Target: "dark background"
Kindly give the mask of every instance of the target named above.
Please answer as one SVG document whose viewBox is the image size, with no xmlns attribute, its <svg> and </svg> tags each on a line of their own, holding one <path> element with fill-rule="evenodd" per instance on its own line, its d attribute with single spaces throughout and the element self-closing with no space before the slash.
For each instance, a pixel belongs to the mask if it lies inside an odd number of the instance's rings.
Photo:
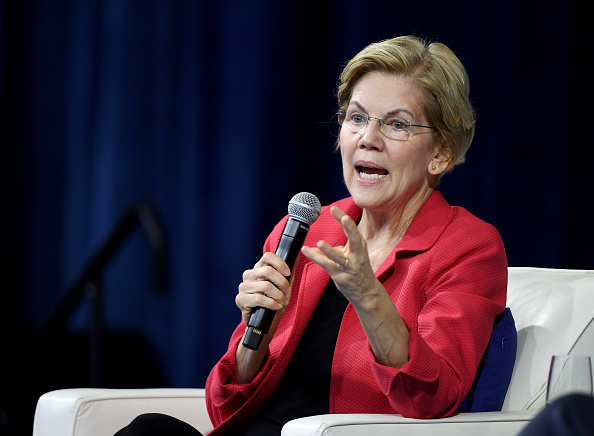
<svg viewBox="0 0 594 436">
<path fill-rule="evenodd" d="M 470 74 L 472 99 L 478 114 L 477 134 L 464 164 L 443 179 L 441 190 L 450 203 L 463 206 L 498 228 L 506 245 L 510 266 L 590 269 L 594 267 L 591 181 L 593 108 L 591 10 L 582 2 L 428 0 L 423 2 L 302 1 L 64 0 L 3 0 L 0 12 L 0 135 L 1 248 L 0 299 L 0 430 L 3 435 L 30 434 L 36 398 L 47 390 L 70 387 L 203 387 L 210 368 L 225 351 L 228 337 L 241 317 L 233 301 L 242 272 L 259 258 L 264 237 L 285 213 L 288 201 L 296 192 L 311 191 L 325 204 L 346 195 L 329 122 L 336 109 L 334 93 L 341 66 L 369 42 L 411 33 L 447 44 L 458 54 Z M 98 369 L 90 366 L 90 303 L 83 297 L 53 335 L 44 329 L 60 301 L 70 295 L 86 267 L 112 233 L 122 215 L 141 200 L 157 214 L 166 238 L 167 283 L 156 291 L 153 280 L 154 265 L 144 227 L 135 225 L 99 274 L 103 331 Z"/>
</svg>

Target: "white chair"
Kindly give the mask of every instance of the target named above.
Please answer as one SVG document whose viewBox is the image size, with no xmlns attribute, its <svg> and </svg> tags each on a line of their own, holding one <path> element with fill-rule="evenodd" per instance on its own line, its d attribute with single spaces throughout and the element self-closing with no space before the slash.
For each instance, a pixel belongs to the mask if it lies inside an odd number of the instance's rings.
<svg viewBox="0 0 594 436">
<path fill-rule="evenodd" d="M 38 436 L 83 436 L 112 435 L 118 430 L 130 423 L 138 414 L 153 412 L 165 413 L 187 422 L 206 435 L 213 427 L 206 411 L 205 390 L 201 389 L 180 388 L 172 389 L 103 389 L 81 388 L 56 390 L 45 394 L 39 398 L 34 418 L 33 435 Z"/>
<path fill-rule="evenodd" d="M 546 386 L 551 356 L 555 354 L 573 354 L 594 355 L 594 271 L 564 270 L 537 268 L 513 268 L 509 269 L 508 304 L 514 316 L 518 335 L 517 355 L 514 369 L 502 409 L 498 412 L 462 413 L 445 418 L 426 420 L 411 419 L 396 415 L 353 414 L 312 416 L 291 421 L 284 425 L 282 436 L 311 435 L 433 435 L 439 432 L 440 436 L 457 435 L 516 435 L 544 407 Z M 152 389 L 128 390 L 92 389 L 66 389 L 47 393 L 40 397 L 36 410 L 33 436 L 56 436 L 111 435 L 141 413 L 158 411 L 175 416 L 191 424 L 205 434 L 212 428 L 206 412 L 203 389 Z"/>
</svg>

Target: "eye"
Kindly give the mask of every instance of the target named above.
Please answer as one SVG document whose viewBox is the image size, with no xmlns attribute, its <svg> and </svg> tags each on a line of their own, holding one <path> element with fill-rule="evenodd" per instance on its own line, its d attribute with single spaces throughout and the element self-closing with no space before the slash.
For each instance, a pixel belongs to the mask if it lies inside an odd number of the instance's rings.
<svg viewBox="0 0 594 436">
<path fill-rule="evenodd" d="M 366 116 L 360 113 L 356 112 L 355 112 L 351 114 L 347 118 L 350 122 L 356 125 L 363 124 L 367 123 L 366 122 Z"/>
<path fill-rule="evenodd" d="M 407 129 L 409 125 L 409 124 L 406 120 L 398 118 L 387 118 L 384 123 L 391 128 L 397 131 L 403 131 Z"/>
</svg>

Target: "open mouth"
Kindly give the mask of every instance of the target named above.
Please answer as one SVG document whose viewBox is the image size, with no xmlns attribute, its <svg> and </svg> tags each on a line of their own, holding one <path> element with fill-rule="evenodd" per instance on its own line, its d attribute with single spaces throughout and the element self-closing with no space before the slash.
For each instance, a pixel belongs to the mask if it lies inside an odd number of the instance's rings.
<svg viewBox="0 0 594 436">
<path fill-rule="evenodd" d="M 370 180 L 375 180 L 383 178 L 388 174 L 388 171 L 382 168 L 377 167 L 373 167 L 361 165 L 357 165 L 356 168 L 358 174 L 360 178 Z"/>
</svg>

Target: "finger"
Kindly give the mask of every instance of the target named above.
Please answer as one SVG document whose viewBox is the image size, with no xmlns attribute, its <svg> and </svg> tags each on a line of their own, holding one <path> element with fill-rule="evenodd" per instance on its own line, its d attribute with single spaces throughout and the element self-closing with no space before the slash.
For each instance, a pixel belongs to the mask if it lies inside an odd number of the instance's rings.
<svg viewBox="0 0 594 436">
<path fill-rule="evenodd" d="M 339 272 L 340 268 L 339 264 L 343 266 L 346 262 L 346 257 L 340 252 L 342 251 L 332 247 L 324 241 L 319 241 L 317 247 L 303 247 L 302 252 L 305 256 L 326 270 L 331 275 Z"/>
<path fill-rule="evenodd" d="M 254 268 L 262 267 L 267 265 L 272 267 L 278 271 L 283 275 L 287 277 L 290 275 L 290 271 L 289 267 L 283 259 L 274 253 L 270 252 L 266 252 L 262 257 L 256 264 Z"/>
<path fill-rule="evenodd" d="M 345 257 L 344 250 L 343 246 L 334 247 L 322 240 L 317 242 L 317 248 L 324 254 L 333 262 L 339 264 L 344 263 Z"/>
<path fill-rule="evenodd" d="M 241 310 L 248 313 L 256 307 L 262 307 L 274 310 L 278 310 L 288 304 L 290 292 L 290 284 L 287 276 L 290 272 L 286 262 L 277 255 L 267 251 L 255 265 L 253 269 L 246 270 L 243 274 L 243 279 L 238 288 L 239 293 L 236 299 L 236 303 Z"/>
<path fill-rule="evenodd" d="M 344 211 L 337 206 L 332 206 L 330 210 L 331 211 L 331 215 L 338 221 L 340 222 L 341 218 L 345 216 L 348 216 Z"/>
<path fill-rule="evenodd" d="M 291 274 L 288 266 L 284 260 L 274 253 L 266 252 L 262 257 L 255 265 L 253 269 L 246 270 L 243 274 L 243 282 L 254 281 L 269 281 L 283 291 L 289 286 L 288 278 Z"/>
<path fill-rule="evenodd" d="M 335 219 L 343 228 L 347 234 L 356 228 L 356 224 L 353 219 L 337 206 L 333 206 L 331 209 L 331 214 Z"/>
<path fill-rule="evenodd" d="M 339 208 L 334 205 L 331 209 L 332 215 L 342 227 L 348 240 L 346 245 L 342 251 L 343 255 L 347 256 L 352 252 L 359 252 L 366 251 L 364 240 L 355 222 L 352 218 Z"/>
<path fill-rule="evenodd" d="M 240 284 L 239 288 L 239 292 L 236 297 L 236 303 L 241 310 L 251 311 L 257 307 L 262 307 L 274 310 L 278 310 L 284 307 L 289 302 L 285 294 L 277 288 L 268 282 L 259 282 L 261 283 Z"/>
<path fill-rule="evenodd" d="M 336 206 L 331 207 L 331 214 L 344 230 L 347 237 L 356 236 L 359 234 L 357 226 L 355 222 L 352 218 L 339 208 Z"/>
<path fill-rule="evenodd" d="M 284 306 L 260 294 L 237 294 L 236 299 L 236 305 L 241 310 L 243 319 L 246 324 L 249 323 L 252 313 L 256 308 L 261 307 L 275 311 L 281 310 Z"/>
<path fill-rule="evenodd" d="M 277 301 L 283 305 L 287 296 L 289 285 L 281 289 L 272 282 L 265 280 L 257 281 L 242 282 L 238 287 L 238 294 L 260 294 Z"/>
<path fill-rule="evenodd" d="M 270 283 L 280 290 L 284 292 L 290 285 L 287 277 L 271 266 L 270 265 L 266 265 L 253 269 L 244 271 L 243 276 L 243 283 Z"/>
</svg>

